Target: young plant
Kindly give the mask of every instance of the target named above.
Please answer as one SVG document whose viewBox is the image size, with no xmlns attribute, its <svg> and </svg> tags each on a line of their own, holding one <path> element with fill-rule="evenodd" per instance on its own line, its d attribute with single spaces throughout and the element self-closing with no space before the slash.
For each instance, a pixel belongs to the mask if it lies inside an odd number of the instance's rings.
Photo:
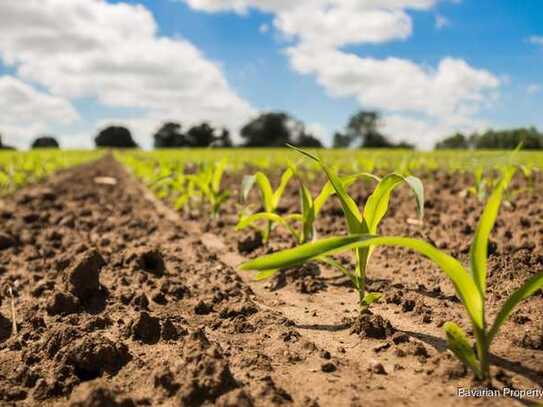
<svg viewBox="0 0 543 407">
<path fill-rule="evenodd" d="M 242 218 L 236 227 L 237 231 L 243 229 L 259 221 L 263 220 L 282 225 L 287 228 L 299 245 L 314 240 L 316 235 L 315 222 L 324 204 L 330 196 L 335 193 L 334 189 L 331 183 L 327 182 L 318 195 L 314 199 L 308 188 L 301 181 L 299 191 L 301 213 L 297 213 L 282 215 L 275 213 L 261 212 L 248 216 Z M 362 173 L 361 174 L 340 178 L 345 188 L 353 183 L 359 176 L 374 177 L 370 174 Z M 299 231 L 293 224 L 299 224 Z"/>
<path fill-rule="evenodd" d="M 222 160 L 216 163 L 204 165 L 198 173 L 186 177 L 193 182 L 193 185 L 197 187 L 201 194 L 203 200 L 207 201 L 210 207 L 212 216 L 217 217 L 221 206 L 228 198 L 230 196 L 230 192 L 221 190 L 222 178 L 227 164 L 226 160 Z M 188 192 L 192 188 L 189 181 Z"/>
<path fill-rule="evenodd" d="M 242 229 L 252 225 L 262 220 L 266 221 L 266 226 L 261 232 L 264 243 L 268 241 L 271 231 L 276 224 L 282 224 L 288 227 L 291 232 L 295 233 L 290 226 L 290 220 L 299 219 L 299 214 L 290 216 L 282 217 L 277 213 L 278 206 L 288 183 L 294 174 L 294 169 L 290 167 L 283 172 L 280 182 L 275 192 L 272 187 L 270 180 L 264 173 L 259 171 L 254 176 L 245 176 L 242 181 L 241 192 L 242 201 L 246 203 L 249 193 L 255 184 L 259 187 L 262 203 L 263 211 L 249 215 L 242 214 L 236 229 Z"/>
<path fill-rule="evenodd" d="M 301 216 L 299 220 L 301 224 L 300 231 L 297 235 L 299 244 L 308 243 L 316 238 L 315 222 L 323 206 L 330 196 L 334 195 L 336 192 L 332 183 L 329 180 L 314 199 L 308 189 L 302 182 L 299 191 L 300 196 Z M 379 183 L 379 178 L 369 173 L 364 172 L 357 174 L 338 178 L 342 184 L 344 189 L 348 188 L 351 185 L 359 178 L 363 178 L 377 180 Z"/>
<path fill-rule="evenodd" d="M 391 194 L 395 188 L 405 183 L 412 189 L 415 194 L 419 216 L 423 217 L 424 198 L 422 182 L 418 178 L 411 176 L 406 177 L 395 173 L 388 175 L 381 179 L 374 177 L 379 182 L 368 199 L 362 213 L 358 208 L 354 200 L 347 192 L 344 181 L 323 162 L 321 158 L 298 148 L 291 147 L 318 163 L 327 176 L 330 184 L 341 203 L 347 225 L 349 235 L 372 234 L 377 233 L 379 225 L 388 210 L 389 203 Z M 366 247 L 354 248 L 355 260 L 355 268 L 352 272 L 333 259 L 325 255 L 318 256 L 317 260 L 333 266 L 349 277 L 359 296 L 359 301 L 362 311 L 366 309 L 381 296 L 377 293 L 366 292 L 366 271 L 373 248 L 371 245 Z M 267 268 L 265 274 L 258 276 L 262 278 L 271 275 L 271 271 Z"/>
<path fill-rule="evenodd" d="M 398 246 L 410 249 L 423 255 L 437 264 L 452 282 L 458 295 L 461 300 L 470 319 L 475 338 L 475 351 L 462 328 L 453 322 L 447 322 L 444 326 L 449 348 L 464 364 L 470 368 L 479 380 L 490 380 L 490 369 L 489 355 L 490 347 L 500 328 L 519 303 L 543 288 L 543 272 L 535 275 L 529 279 L 507 299 L 496 316 L 492 325 L 488 326 L 485 310 L 485 302 L 487 271 L 487 256 L 489 236 L 494 226 L 501 205 L 503 194 L 515 172 L 515 168 L 511 165 L 504 173 L 488 200 L 479 221 L 475 235 L 471 245 L 469 270 L 466 270 L 458 260 L 428 243 L 418 239 L 394 236 L 390 237 L 367 234 L 353 234 L 343 237 L 333 237 L 310 243 L 262 257 L 241 265 L 242 270 L 254 270 L 262 272 L 302 264 L 308 261 L 354 249 L 359 250 L 382 245 L 387 246 Z"/>
</svg>

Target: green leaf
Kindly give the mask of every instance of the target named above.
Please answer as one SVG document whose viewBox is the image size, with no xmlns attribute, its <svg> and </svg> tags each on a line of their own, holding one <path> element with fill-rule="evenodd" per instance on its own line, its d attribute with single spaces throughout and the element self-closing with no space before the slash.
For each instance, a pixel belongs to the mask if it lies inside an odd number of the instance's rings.
<svg viewBox="0 0 543 407">
<path fill-rule="evenodd" d="M 422 219 L 424 204 L 424 191 L 422 182 L 416 176 L 405 177 L 399 174 L 391 174 L 384 177 L 379 183 L 367 201 L 364 210 L 364 218 L 368 224 L 369 233 L 373 234 L 377 233 L 379 224 L 388 210 L 391 193 L 397 187 L 401 184 L 405 183 L 412 189 L 415 194 L 417 205 L 418 216 Z"/>
<path fill-rule="evenodd" d="M 268 178 L 265 174 L 261 172 L 257 172 L 255 175 L 255 180 L 260 189 L 261 193 L 262 201 L 263 199 L 264 207 L 266 212 L 272 212 L 275 210 L 274 203 L 273 191 L 270 182 Z"/>
<path fill-rule="evenodd" d="M 256 178 L 254 175 L 251 176 L 245 175 L 242 180 L 240 193 L 242 202 L 246 202 L 250 191 L 254 185 Z"/>
<path fill-rule="evenodd" d="M 211 184 L 212 191 L 217 194 L 220 190 L 220 186 L 224 172 L 226 168 L 227 161 L 224 159 L 217 163 L 215 167 L 212 175 Z"/>
<path fill-rule="evenodd" d="M 236 226 L 236 230 L 241 230 L 246 228 L 257 222 L 262 221 L 267 221 L 271 223 L 280 224 L 286 227 L 293 236 L 299 241 L 300 239 L 298 232 L 297 233 L 289 222 L 301 220 L 301 214 L 294 214 L 283 216 L 278 215 L 274 213 L 266 212 L 257 213 L 242 217 Z"/>
<path fill-rule="evenodd" d="M 255 280 L 257 281 L 260 281 L 268 279 L 274 276 L 278 271 L 279 270 L 268 270 L 260 272 L 255 276 Z"/>
<path fill-rule="evenodd" d="M 364 231 L 361 224 L 362 220 L 362 216 L 354 200 L 350 197 L 345 189 L 342 181 L 330 168 L 325 165 L 321 158 L 306 151 L 296 147 L 288 145 L 288 146 L 314 160 L 318 163 L 326 174 L 336 193 L 340 201 L 347 220 L 347 225 L 350 233 L 359 233 Z"/>
<path fill-rule="evenodd" d="M 485 299 L 487 270 L 488 244 L 489 237 L 495 223 L 501 204 L 504 191 L 509 184 L 515 171 L 515 167 L 510 166 L 505 171 L 499 183 L 492 193 L 487 202 L 479 221 L 476 231 L 475 236 L 470 249 L 470 273 L 476 284 L 483 299 Z"/>
<path fill-rule="evenodd" d="M 273 194 L 272 201 L 272 208 L 275 209 L 278 207 L 281 198 L 289 181 L 294 174 L 294 172 L 292 168 L 287 168 L 283 174 L 282 174 L 279 186 Z"/>
<path fill-rule="evenodd" d="M 501 326 L 508 318 L 513 310 L 520 302 L 534 294 L 539 290 L 543 288 L 543 272 L 542 272 L 527 280 L 524 285 L 513 293 L 507 300 L 500 310 L 487 336 L 489 345 L 491 343 Z"/>
<path fill-rule="evenodd" d="M 301 242 L 304 243 L 313 240 L 314 234 L 314 230 L 315 212 L 314 205 L 311 194 L 307 188 L 302 184 L 300 188 L 300 196 L 302 211 L 302 235 Z"/>
<path fill-rule="evenodd" d="M 446 334 L 449 349 L 468 367 L 471 369 L 478 378 L 482 378 L 482 373 L 479 362 L 471 345 L 465 333 L 461 327 L 452 322 L 446 322 L 443 327 Z"/>
<path fill-rule="evenodd" d="M 405 181 L 411 189 L 415 195 L 417 206 L 417 213 L 420 220 L 422 221 L 424 217 L 424 187 L 422 181 L 418 177 L 412 176 L 405 177 Z"/>
<path fill-rule="evenodd" d="M 366 292 L 364 296 L 363 301 L 362 301 L 364 305 L 369 306 L 374 303 L 378 301 L 382 298 L 382 294 L 381 293 L 373 292 Z"/>
<path fill-rule="evenodd" d="M 335 194 L 334 188 L 331 182 L 327 181 L 319 194 L 314 201 L 315 212 L 317 216 L 324 204 L 331 195 Z M 346 188 L 353 184 L 357 179 L 362 178 L 367 178 L 375 180 L 379 183 L 380 178 L 372 174 L 365 172 L 354 174 L 355 175 L 344 176 L 340 178 L 343 183 L 344 187 Z"/>
<path fill-rule="evenodd" d="M 413 250 L 427 257 L 439 266 L 452 281 L 460 298 L 462 299 L 467 311 L 476 327 L 483 330 L 483 301 L 473 280 L 460 263 L 454 258 L 424 241 L 405 237 L 387 236 L 382 237 L 364 234 L 359 234 L 342 237 L 333 237 L 309 243 L 293 248 L 267 255 L 245 263 L 240 266 L 242 270 L 263 270 L 284 268 L 302 264 L 309 260 L 323 256 L 328 256 L 354 249 L 383 245 L 388 246 L 398 246 Z"/>
<path fill-rule="evenodd" d="M 332 184 L 331 184 L 328 180 L 315 199 L 313 205 L 316 216 L 318 214 L 322 208 L 322 207 L 329 197 L 335 193 L 335 191 Z"/>
</svg>

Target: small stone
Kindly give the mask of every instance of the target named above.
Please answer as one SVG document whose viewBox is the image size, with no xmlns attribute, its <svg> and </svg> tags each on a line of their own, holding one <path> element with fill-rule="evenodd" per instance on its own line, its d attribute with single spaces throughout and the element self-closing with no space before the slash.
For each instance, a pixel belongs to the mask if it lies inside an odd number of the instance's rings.
<svg viewBox="0 0 543 407">
<path fill-rule="evenodd" d="M 336 371 L 337 369 L 337 368 L 335 364 L 331 362 L 327 362 L 321 365 L 321 370 L 326 373 L 331 373 Z"/>
</svg>

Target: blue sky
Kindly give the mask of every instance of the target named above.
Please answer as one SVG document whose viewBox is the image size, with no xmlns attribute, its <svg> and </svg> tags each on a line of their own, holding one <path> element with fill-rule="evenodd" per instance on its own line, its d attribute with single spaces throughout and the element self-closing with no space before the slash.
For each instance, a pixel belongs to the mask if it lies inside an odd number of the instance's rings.
<svg viewBox="0 0 543 407">
<path fill-rule="evenodd" d="M 4 114 L 0 113 L 0 131 L 6 141 L 22 147 L 39 132 L 57 133 L 66 147 L 87 146 L 98 128 L 112 122 L 126 123 L 143 145 L 150 146 L 152 132 L 165 120 L 178 120 L 187 126 L 205 120 L 236 130 L 261 110 L 285 110 L 302 120 L 328 144 L 334 131 L 342 129 L 350 114 L 359 109 L 378 109 L 383 115 L 383 130 L 395 140 L 406 139 L 428 149 L 438 139 L 455 130 L 474 131 L 490 127 L 533 126 L 543 128 L 543 79 L 540 68 L 543 57 L 543 6 L 539 0 L 382 0 L 303 0 L 289 4 L 283 0 L 135 0 L 113 1 L 77 0 L 46 0 L 32 4 L 0 4 L 0 67 L 0 94 L 4 100 Z M 55 21 L 60 15 L 70 28 L 59 30 Z M 27 27 L 35 27 L 38 22 L 31 38 Z"/>
</svg>

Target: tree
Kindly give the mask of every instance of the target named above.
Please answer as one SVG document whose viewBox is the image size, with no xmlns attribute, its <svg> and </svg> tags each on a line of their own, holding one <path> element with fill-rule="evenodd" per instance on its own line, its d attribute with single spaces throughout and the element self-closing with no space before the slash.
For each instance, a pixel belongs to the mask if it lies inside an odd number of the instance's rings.
<svg viewBox="0 0 543 407">
<path fill-rule="evenodd" d="M 450 136 L 439 142 L 435 144 L 435 149 L 466 149 L 470 148 L 470 142 L 466 136 L 461 133 L 457 133 L 451 136 Z"/>
<path fill-rule="evenodd" d="M 476 149 L 515 149 L 521 142 L 524 149 L 543 149 L 543 134 L 539 133 L 537 129 L 533 127 L 528 128 L 522 128 L 494 131 L 496 130 L 489 130 L 472 138 Z"/>
<path fill-rule="evenodd" d="M 261 114 L 256 118 L 247 123 L 241 130 L 240 135 L 245 141 L 243 145 L 246 147 L 281 147 L 291 141 L 291 131 L 289 127 L 289 115 L 282 112 L 271 112 Z"/>
<path fill-rule="evenodd" d="M 320 140 L 313 136 L 313 135 L 304 132 L 298 136 L 297 140 L 293 140 L 293 141 L 296 146 L 312 148 L 322 148 L 323 146 Z"/>
<path fill-rule="evenodd" d="M 380 121 L 380 116 L 378 112 L 360 110 L 350 117 L 344 133 L 336 132 L 334 136 L 334 147 L 341 148 L 350 147 L 357 139 L 359 148 L 403 148 L 414 149 L 413 145 L 403 141 L 398 144 L 395 144 L 379 131 Z"/>
<path fill-rule="evenodd" d="M 163 124 L 161 128 L 154 134 L 154 147 L 158 149 L 161 148 L 172 148 L 185 147 L 189 144 L 185 136 L 181 131 L 182 126 L 180 124 L 173 122 L 168 122 Z"/>
<path fill-rule="evenodd" d="M 367 148 L 385 148 L 394 146 L 387 138 L 378 131 L 380 116 L 378 112 L 372 111 L 365 111 L 361 110 L 352 115 L 349 120 L 347 125 L 346 132 L 347 136 L 351 139 L 351 143 L 355 140 L 360 140 L 360 147 Z"/>
<path fill-rule="evenodd" d="M 305 126 L 302 122 L 283 112 L 267 112 L 260 115 L 245 125 L 241 130 L 241 136 L 245 141 L 242 146 L 249 147 L 282 147 L 290 143 L 298 146 L 311 147 L 322 147 L 322 143 L 315 137 L 307 132 Z"/>
<path fill-rule="evenodd" d="M 138 146 L 135 141 L 134 141 L 130 132 L 127 128 L 120 126 L 110 126 L 102 130 L 101 130 L 95 139 L 95 143 L 97 147 L 122 148 L 137 148 Z"/>
<path fill-rule="evenodd" d="M 341 133 L 342 132 L 337 132 L 334 134 L 333 141 L 333 147 L 336 148 L 349 148 L 353 141 L 351 137 L 349 135 Z"/>
<path fill-rule="evenodd" d="M 15 148 L 10 146 L 8 146 L 4 144 L 3 144 L 2 140 L 2 136 L 0 133 L 0 150 L 4 149 L 5 150 L 15 150 Z"/>
<path fill-rule="evenodd" d="M 205 123 L 191 127 L 187 133 L 186 136 L 189 147 L 208 147 L 216 140 L 215 133 L 215 129 L 207 123 L 203 122 Z"/>
<path fill-rule="evenodd" d="M 396 146 L 391 142 L 383 135 L 377 132 L 370 131 L 364 136 L 363 141 L 361 147 L 364 148 L 391 148 Z"/>
<path fill-rule="evenodd" d="M 230 136 L 230 132 L 225 128 L 223 128 L 220 136 L 216 137 L 215 141 L 213 143 L 214 147 L 227 148 L 233 147 L 233 143 Z"/>
<path fill-rule="evenodd" d="M 50 136 L 42 136 L 40 137 L 39 137 L 35 140 L 34 141 L 31 146 L 32 149 L 47 148 L 57 148 L 57 150 L 60 146 L 58 142 L 54 137 Z"/>
</svg>

